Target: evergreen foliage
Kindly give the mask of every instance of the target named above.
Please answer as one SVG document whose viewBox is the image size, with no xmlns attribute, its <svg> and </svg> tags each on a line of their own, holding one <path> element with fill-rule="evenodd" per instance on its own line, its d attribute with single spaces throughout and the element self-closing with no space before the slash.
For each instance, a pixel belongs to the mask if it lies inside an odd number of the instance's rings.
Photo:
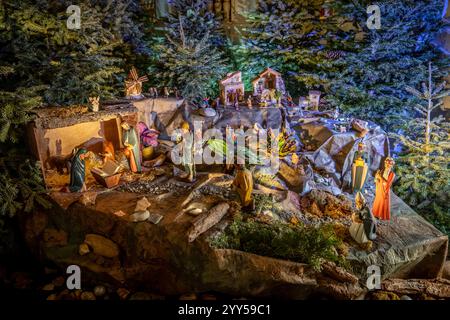
<svg viewBox="0 0 450 320">
<path fill-rule="evenodd" d="M 45 190 L 39 167 L 26 158 L 25 144 L 23 140 L 24 131 L 23 126 L 32 119 L 32 110 L 42 104 L 42 98 L 39 94 L 46 89 L 45 85 L 27 88 L 17 88 L 16 91 L 0 91 L 0 182 L 2 186 L 0 189 L 0 217 L 7 216 L 13 216 L 19 210 L 30 211 L 37 203 L 45 207 L 49 207 L 49 203 L 44 197 Z M 13 70 L 7 74 L 11 75 Z"/>
<path fill-rule="evenodd" d="M 343 65 L 332 79 L 329 97 L 337 106 L 353 116 L 369 119 L 381 125 L 386 129 L 392 130 L 405 119 L 410 119 L 413 115 L 412 106 L 417 103 L 417 98 L 408 94 L 404 89 L 406 85 L 416 86 L 427 77 L 427 63 L 431 61 L 441 68 L 433 75 L 437 78 L 442 79 L 448 74 L 448 58 L 443 57 L 441 52 L 434 43 L 437 35 L 448 24 L 442 17 L 444 2 L 437 0 L 407 0 L 403 1 L 393 0 L 377 1 L 381 14 L 381 28 L 369 30 L 366 24 L 368 19 L 367 8 L 374 1 L 366 0 L 357 0 L 348 5 L 344 13 L 348 20 L 353 22 L 352 28 L 359 36 L 352 49 L 347 51 L 345 55 L 337 61 Z"/>
<path fill-rule="evenodd" d="M 0 182 L 2 186 L 0 189 L 0 216 L 14 216 L 20 210 L 25 212 L 29 212 L 38 204 L 45 208 L 49 208 L 50 204 L 45 198 L 45 190 L 42 179 L 40 167 L 36 164 L 32 164 L 30 160 L 23 157 L 23 149 L 15 150 L 10 150 L 5 154 L 1 153 L 0 164 Z"/>
<path fill-rule="evenodd" d="M 287 80 L 288 87 L 293 94 L 299 93 L 305 94 L 307 89 L 323 87 L 329 85 L 330 73 L 335 72 L 337 65 L 334 59 L 329 57 L 332 51 L 345 48 L 350 37 L 339 27 L 343 22 L 339 14 L 343 7 L 342 2 L 333 2 L 321 0 L 260 0 L 258 12 L 247 17 L 251 26 L 244 30 L 244 43 L 240 46 L 238 54 L 242 57 L 235 59 L 242 69 L 253 77 L 268 66 L 282 72 Z M 324 16 L 323 12 L 331 12 Z"/>
<path fill-rule="evenodd" d="M 208 9 L 208 0 L 168 0 L 172 10 L 172 14 L 168 16 L 167 32 L 171 38 L 180 38 L 180 19 L 183 27 L 184 36 L 192 40 L 201 41 L 206 33 L 210 34 L 209 42 L 214 46 L 223 46 L 225 43 L 225 37 L 220 22 L 214 14 Z"/>
<path fill-rule="evenodd" d="M 399 179 L 396 185 L 395 190 L 400 196 L 421 214 L 445 233 L 450 234 L 450 138 L 450 124 L 441 116 L 431 118 L 431 112 L 442 105 L 442 98 L 449 95 L 449 90 L 444 90 L 445 82 L 435 86 L 432 80 L 432 68 L 430 62 L 429 67 L 429 75 L 427 83 L 422 83 L 422 92 L 409 86 L 405 89 L 421 100 L 426 102 L 415 106 L 419 116 L 410 120 L 404 129 L 405 134 L 392 134 L 404 148 L 397 161 L 397 175 Z"/>
<path fill-rule="evenodd" d="M 32 110 L 42 104 L 42 98 L 39 94 L 46 89 L 46 86 L 35 86 L 37 87 L 25 88 L 17 88 L 15 92 L 5 91 L 0 91 L 0 143 L 10 142 L 13 143 L 17 143 L 21 137 L 22 133 L 21 129 L 23 124 L 28 123 L 32 118 Z"/>
<path fill-rule="evenodd" d="M 18 86 L 38 86 L 45 85 L 49 88 L 44 93 L 45 103 L 66 105 L 86 102 L 89 96 L 97 95 L 106 98 L 121 94 L 124 67 L 126 63 L 126 54 L 130 55 L 132 46 L 138 46 L 141 33 L 138 25 L 131 20 L 138 5 L 134 1 L 126 2 L 117 0 L 97 1 L 80 1 L 76 4 L 81 8 L 81 29 L 67 29 L 67 20 L 69 16 L 66 11 L 73 1 L 54 0 L 44 1 L 6 1 L 0 3 L 0 17 L 4 17 L 0 23 L 1 33 L 0 43 L 2 47 L 1 56 L 3 61 L 14 68 L 17 75 L 13 82 Z"/>
<path fill-rule="evenodd" d="M 200 40 L 186 35 L 184 31 L 184 27 L 182 23 L 183 19 L 180 18 L 178 26 L 179 34 L 179 38 L 176 39 L 167 34 L 163 42 L 155 47 L 156 52 L 158 52 L 160 63 L 157 76 L 162 79 L 167 86 L 179 88 L 184 98 L 190 103 L 198 106 L 203 98 L 218 95 L 217 85 L 218 81 L 223 77 L 226 72 L 226 67 L 224 59 L 221 52 L 210 42 L 210 35 L 207 31 Z"/>
</svg>

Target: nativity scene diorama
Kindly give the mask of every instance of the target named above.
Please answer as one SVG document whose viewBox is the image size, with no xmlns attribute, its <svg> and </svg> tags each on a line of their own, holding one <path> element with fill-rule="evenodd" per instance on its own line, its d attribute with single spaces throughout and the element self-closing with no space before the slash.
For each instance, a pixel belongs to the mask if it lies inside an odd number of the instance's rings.
<svg viewBox="0 0 450 320">
<path fill-rule="evenodd" d="M 22 303 L 30 297 L 42 300 L 163 300 L 188 307 L 193 299 L 203 302 L 214 300 L 409 300 L 450 299 L 450 258 L 448 240 L 450 233 L 450 77 L 450 7 L 447 0 L 372 1 L 306 0 L 54 0 L 22 1 L 0 0 L 0 291 Z M 245 302 L 231 311 L 246 311 Z M 185 311 L 179 318 L 190 318 Z"/>
<path fill-rule="evenodd" d="M 251 82 L 252 88 L 245 88 L 241 72 L 230 73 L 219 83 L 220 93 L 217 98 L 205 98 L 200 108 L 191 106 L 173 89 L 166 87 L 143 90 L 143 84 L 149 79 L 133 68 L 125 83 L 125 99 L 114 101 L 91 100 L 93 108 L 81 107 L 75 112 L 55 108 L 41 109 L 28 129 L 34 155 L 40 162 L 49 195 L 61 209 L 72 213 L 71 223 L 78 223 L 86 232 L 98 234 L 95 240 L 118 249 L 108 256 L 85 239 L 74 256 L 63 256 L 87 268 L 92 268 L 85 258 L 92 252 L 105 258 L 96 268 L 113 279 L 126 283 L 138 277 L 165 293 L 175 286 L 170 272 L 154 278 L 154 273 L 162 267 L 179 270 L 176 279 L 185 287 L 200 286 L 204 291 L 213 290 L 236 293 L 241 291 L 251 296 L 260 296 L 248 285 L 256 280 L 266 293 L 273 290 L 269 275 L 254 264 L 255 257 L 228 243 L 227 225 L 238 229 L 241 217 L 249 217 L 263 226 L 282 223 L 281 232 L 292 232 L 307 238 L 306 230 L 331 223 L 339 235 L 340 244 L 335 262 L 327 267 L 341 270 L 325 277 L 343 282 L 329 289 L 329 294 L 342 298 L 353 298 L 363 290 L 358 284 L 358 278 L 364 277 L 367 266 L 374 263 L 383 264 L 388 276 L 403 272 L 413 272 L 426 263 L 427 259 L 411 256 L 404 263 L 386 265 L 386 245 L 394 246 L 396 255 L 407 255 L 405 246 L 421 246 L 408 232 L 420 228 L 425 222 L 416 218 L 411 209 L 392 193 L 391 188 L 395 180 L 394 160 L 390 157 L 388 136 L 380 127 L 369 121 L 342 117 L 337 111 L 323 108 L 321 91 L 311 91 L 296 104 L 285 88 L 282 74 L 268 67 Z M 206 277 L 198 279 L 187 273 L 170 253 L 171 248 L 160 245 L 170 238 L 170 244 L 183 258 L 193 262 L 192 268 Z M 95 214 L 100 214 L 107 220 L 132 234 L 132 243 L 106 225 L 98 229 Z M 437 256 L 443 243 L 431 227 L 423 231 L 422 237 L 434 242 Z M 137 261 L 127 246 L 131 246 L 150 261 L 161 261 L 159 266 L 145 260 Z M 341 268 L 337 262 L 344 257 L 353 267 L 353 275 Z M 224 269 L 234 276 L 217 281 L 212 275 Z M 295 261 L 286 265 L 276 262 L 277 267 L 291 274 Z M 310 285 L 302 283 L 297 291 L 300 297 Z M 286 279 L 276 278 L 274 284 L 288 286 Z M 143 224 L 140 234 L 134 232 L 135 224 Z M 204 259 L 194 259 L 197 254 L 206 255 Z M 437 273 L 438 269 L 428 268 L 426 272 Z"/>
</svg>

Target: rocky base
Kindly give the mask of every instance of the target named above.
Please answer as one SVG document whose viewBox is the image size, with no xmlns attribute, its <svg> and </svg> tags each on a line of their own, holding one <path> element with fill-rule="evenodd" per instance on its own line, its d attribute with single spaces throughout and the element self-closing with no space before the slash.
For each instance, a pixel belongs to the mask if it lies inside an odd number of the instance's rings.
<svg viewBox="0 0 450 320">
<path fill-rule="evenodd" d="M 321 273 L 306 264 L 270 258 L 235 250 L 210 248 L 208 237 L 223 231 L 239 208 L 229 190 L 232 177 L 221 174 L 199 175 L 195 184 L 187 184 L 168 177 L 147 182 L 145 188 L 136 192 L 124 191 L 106 191 L 91 196 L 59 193 L 51 195 L 55 203 L 51 210 L 35 212 L 21 216 L 22 231 L 29 248 L 44 265 L 49 263 L 64 271 L 68 265 L 74 264 L 81 267 L 83 288 L 89 288 L 86 294 L 69 292 L 53 288 L 49 293 L 51 299 L 64 299 L 69 296 L 74 299 L 93 298 L 94 288 L 99 285 L 112 288 L 106 290 L 113 296 L 119 296 L 117 290 L 121 288 L 130 292 L 148 292 L 159 297 L 179 297 L 192 293 L 218 293 L 226 297 L 305 299 L 315 296 L 337 299 L 360 299 L 366 295 L 366 264 L 380 263 L 385 276 L 420 274 L 434 278 L 441 272 L 446 253 L 447 238 L 412 214 L 408 216 L 398 215 L 397 224 L 381 226 L 380 238 L 374 245 L 374 249 L 368 252 L 359 248 L 350 246 L 350 256 L 356 268 L 355 275 L 330 263 L 324 263 Z M 327 216 L 338 213 L 342 220 L 348 219 L 345 203 L 341 206 L 344 210 L 336 211 L 328 196 L 318 194 L 302 199 L 291 198 L 288 193 L 286 201 L 293 203 L 292 210 L 316 198 L 322 200 L 307 208 L 315 208 Z M 141 222 L 132 218 L 137 202 L 142 204 L 144 195 L 148 201 L 150 214 L 163 216 L 162 220 L 156 224 L 147 219 Z M 203 212 L 199 215 L 191 214 L 184 209 L 190 204 L 201 203 Z M 407 247 L 396 244 L 400 241 L 410 241 Z M 415 231 L 420 229 L 420 238 Z"/>
</svg>

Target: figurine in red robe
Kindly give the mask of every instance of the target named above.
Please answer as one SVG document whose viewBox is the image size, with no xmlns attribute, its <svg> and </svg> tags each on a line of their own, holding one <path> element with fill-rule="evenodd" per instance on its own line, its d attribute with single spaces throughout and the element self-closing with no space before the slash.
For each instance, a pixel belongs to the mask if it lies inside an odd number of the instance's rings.
<svg viewBox="0 0 450 320">
<path fill-rule="evenodd" d="M 392 158 L 388 157 L 385 161 L 383 170 L 378 170 L 375 176 L 376 192 L 372 210 L 374 216 L 382 220 L 390 220 L 390 189 L 395 177 L 395 174 L 392 169 L 395 163 Z"/>
</svg>

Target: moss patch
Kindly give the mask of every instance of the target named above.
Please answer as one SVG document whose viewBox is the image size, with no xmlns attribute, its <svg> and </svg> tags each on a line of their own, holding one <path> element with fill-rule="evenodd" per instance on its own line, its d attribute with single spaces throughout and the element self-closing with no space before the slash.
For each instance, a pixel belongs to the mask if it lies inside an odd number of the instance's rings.
<svg viewBox="0 0 450 320">
<path fill-rule="evenodd" d="M 309 264 L 317 270 L 321 270 L 321 266 L 324 261 L 331 261 L 336 263 L 341 266 L 347 267 L 346 259 L 338 254 L 338 249 L 343 243 L 336 235 L 332 226 L 328 225 L 317 227 L 298 225 L 294 225 L 278 222 L 268 224 L 252 220 L 244 221 L 238 218 L 221 234 L 209 240 L 210 244 L 216 248 L 220 248 L 233 249 L 265 256 Z"/>
</svg>

